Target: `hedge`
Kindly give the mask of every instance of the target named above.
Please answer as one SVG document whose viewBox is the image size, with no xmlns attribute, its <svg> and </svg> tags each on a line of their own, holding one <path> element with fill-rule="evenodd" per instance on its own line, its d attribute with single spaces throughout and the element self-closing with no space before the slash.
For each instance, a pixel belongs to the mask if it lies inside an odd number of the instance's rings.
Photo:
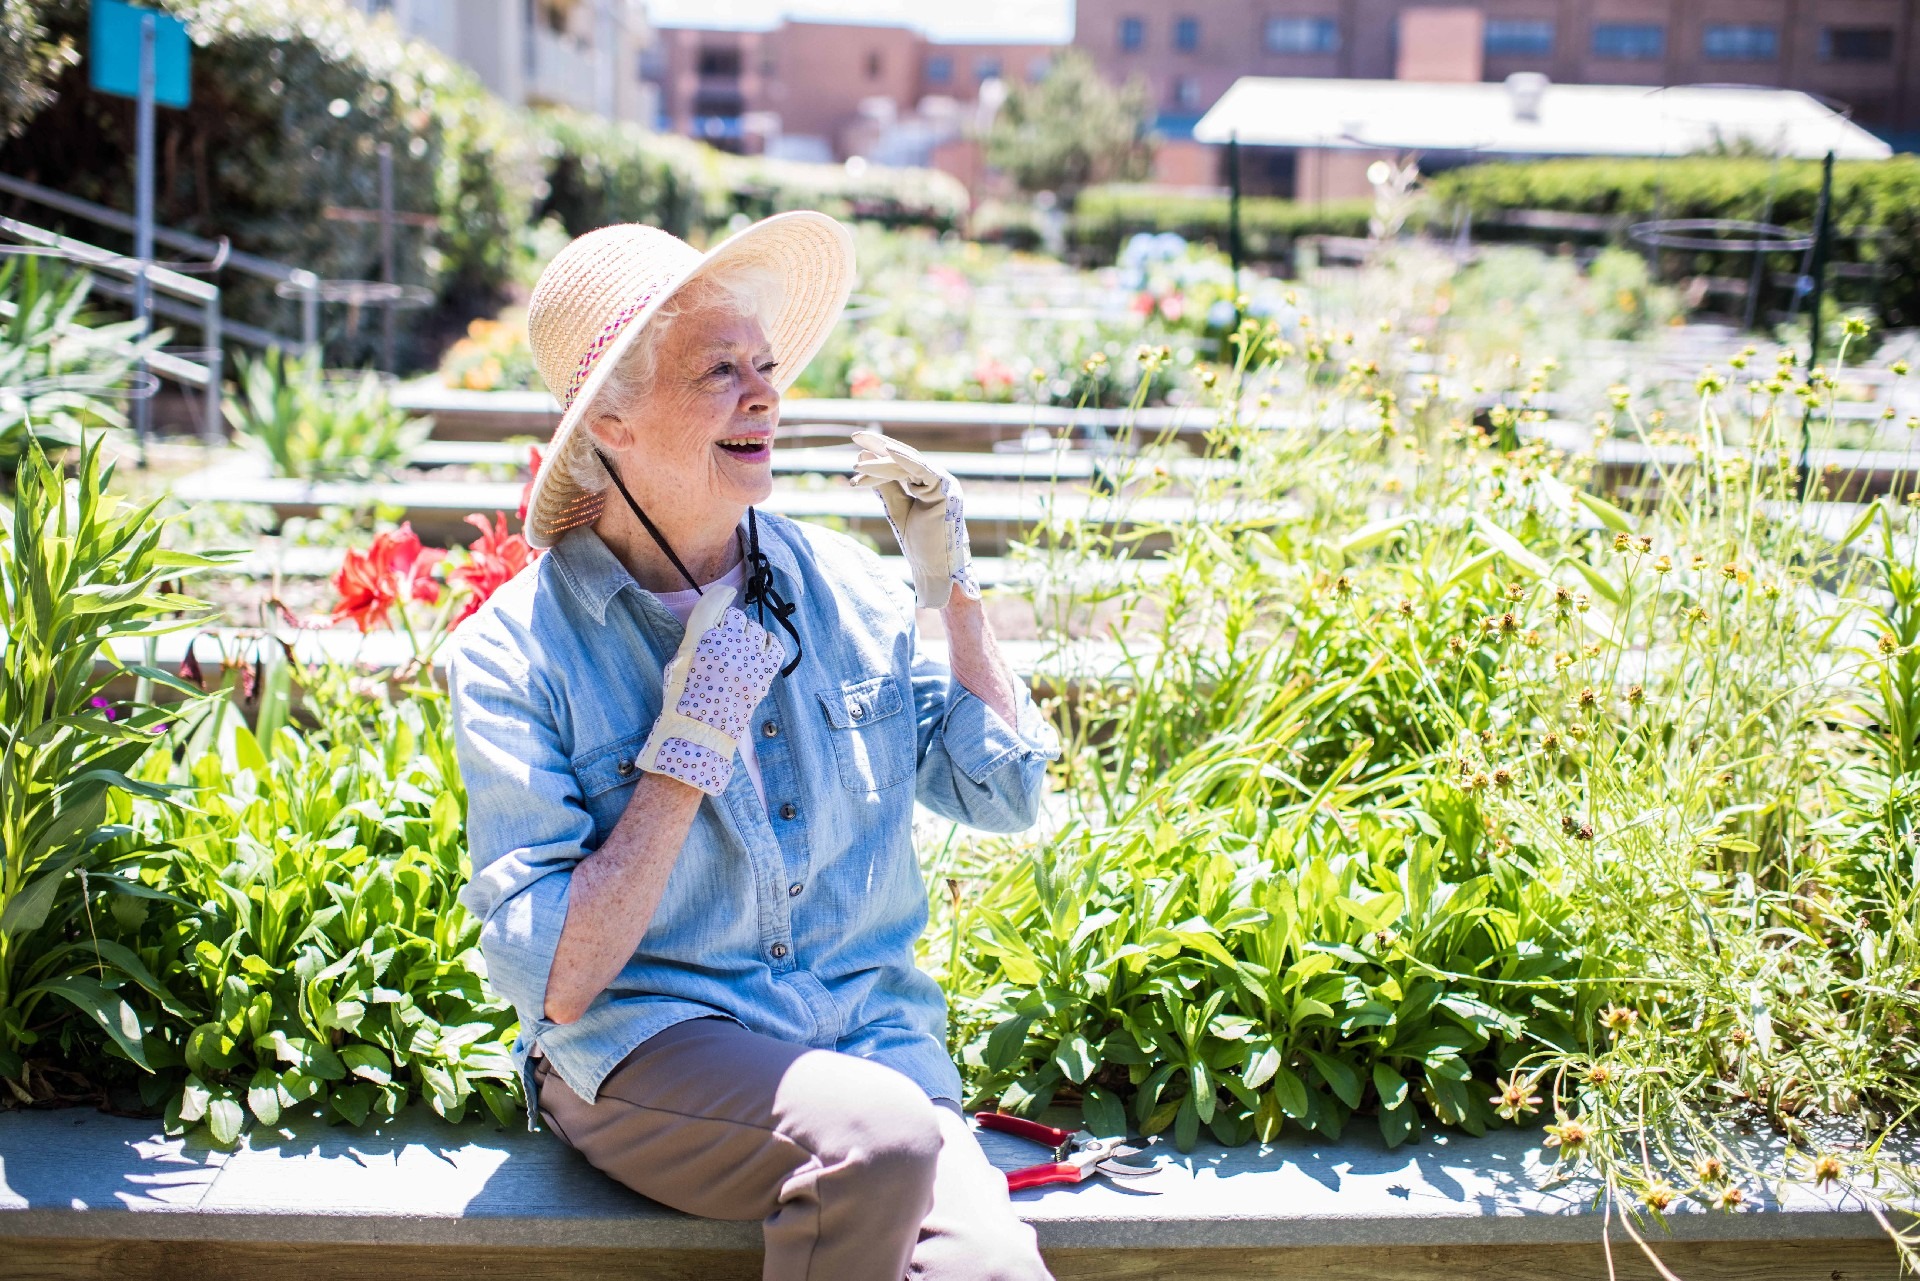
<svg viewBox="0 0 1920 1281">
<path fill-rule="evenodd" d="M 872 166 L 856 174 L 839 165 L 802 163 L 732 155 L 687 138 L 648 131 L 639 126 L 565 110 L 540 111 L 534 118 L 547 184 L 536 215 L 557 217 L 572 235 L 613 222 L 644 220 L 684 236 L 718 234 L 738 216 L 758 217 L 793 209 L 817 209 L 840 217 L 951 229 L 965 217 L 969 197 L 960 182 L 938 171 Z"/>
<path fill-rule="evenodd" d="M 1427 186 L 1434 219 L 1445 221 L 1462 208 L 1473 216 L 1475 237 L 1501 234 L 1493 225 L 1508 211 L 1541 210 L 1621 216 L 1622 227 L 1611 238 L 1629 244 L 1623 224 L 1657 217 L 1762 220 L 1804 231 L 1812 226 L 1821 178 L 1821 162 L 1702 156 L 1663 160 L 1567 160 L 1479 165 L 1436 175 Z M 1830 294 L 1842 304 L 1873 306 L 1888 325 L 1920 325 L 1920 157 L 1901 156 L 1883 161 L 1843 161 L 1835 164 L 1833 202 L 1835 264 L 1877 264 L 1881 279 L 1840 276 L 1830 279 Z M 1666 254 L 1667 270 L 1743 276 L 1752 259 L 1731 254 Z M 1773 271 L 1798 271 L 1799 253 L 1773 255 Z M 1877 237 L 1857 238 L 1857 233 L 1878 231 Z"/>
<path fill-rule="evenodd" d="M 1128 238 L 1139 232 L 1174 232 L 1192 240 L 1204 240 L 1226 250 L 1229 230 L 1229 199 L 1225 196 L 1201 196 L 1165 193 L 1146 188 L 1110 186 L 1091 188 L 1082 193 L 1076 203 L 1069 234 L 1075 247 L 1088 258 L 1111 261 Z M 1290 255 L 1293 240 L 1309 235 L 1365 236 L 1375 203 L 1369 198 L 1310 204 L 1269 197 L 1247 197 L 1240 202 L 1241 243 L 1247 259 L 1284 262 Z"/>
</svg>

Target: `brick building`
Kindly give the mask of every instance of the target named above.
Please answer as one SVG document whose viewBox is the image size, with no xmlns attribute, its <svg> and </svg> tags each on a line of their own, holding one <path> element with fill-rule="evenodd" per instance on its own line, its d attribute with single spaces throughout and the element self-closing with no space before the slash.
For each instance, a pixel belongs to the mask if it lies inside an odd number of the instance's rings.
<svg viewBox="0 0 1920 1281">
<path fill-rule="evenodd" d="M 1075 44 L 1087 50 L 1111 79 L 1143 78 L 1150 86 L 1163 135 L 1177 139 L 1241 76 L 1497 81 L 1517 72 L 1540 72 L 1560 83 L 1667 85 L 1730 83 L 1801 90 L 1848 106 L 1855 120 L 1896 142 L 1920 143 L 1920 3 L 1915 0 L 1494 0 L 1421 4 L 1413 0 L 1076 0 Z M 1450 20 L 1421 24 L 1420 18 L 1442 8 Z"/>
<path fill-rule="evenodd" d="M 661 26 L 643 68 L 656 89 L 661 130 L 704 138 L 729 149 L 825 160 L 895 150 L 886 160 L 927 164 L 933 147 L 959 132 L 959 124 L 978 102 L 982 85 L 995 80 L 1040 78 L 1059 48 L 1050 44 L 941 43 L 904 26 L 785 21 L 765 31 Z"/>
</svg>

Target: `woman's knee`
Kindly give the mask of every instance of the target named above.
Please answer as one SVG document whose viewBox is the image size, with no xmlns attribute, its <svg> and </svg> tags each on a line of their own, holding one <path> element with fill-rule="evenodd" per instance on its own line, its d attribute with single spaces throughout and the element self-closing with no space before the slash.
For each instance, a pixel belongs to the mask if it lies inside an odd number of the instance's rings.
<svg viewBox="0 0 1920 1281">
<path fill-rule="evenodd" d="M 804 1073 L 812 1079 L 796 1082 L 790 1119 L 794 1135 L 825 1165 L 841 1168 L 856 1178 L 882 1186 L 899 1179 L 909 1186 L 930 1187 L 942 1147 L 942 1135 L 932 1102 L 918 1086 L 892 1069 L 835 1053 L 833 1061 L 808 1064 Z"/>
</svg>

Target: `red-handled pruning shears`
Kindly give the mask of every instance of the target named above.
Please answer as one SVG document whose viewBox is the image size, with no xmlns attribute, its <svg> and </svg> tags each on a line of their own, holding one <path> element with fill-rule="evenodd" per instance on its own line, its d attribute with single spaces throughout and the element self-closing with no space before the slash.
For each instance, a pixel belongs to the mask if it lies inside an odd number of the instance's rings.
<svg viewBox="0 0 1920 1281">
<path fill-rule="evenodd" d="M 1059 1183 L 1079 1183 L 1095 1172 L 1119 1178 L 1133 1178 L 1152 1173 L 1155 1167 L 1124 1164 L 1122 1159 L 1142 1151 L 1122 1140 L 1097 1138 L 1087 1131 L 1070 1132 L 1000 1112 L 981 1112 L 975 1118 L 983 1129 L 999 1131 L 1053 1148 L 1053 1161 L 1007 1173 L 1010 1192 Z"/>
</svg>

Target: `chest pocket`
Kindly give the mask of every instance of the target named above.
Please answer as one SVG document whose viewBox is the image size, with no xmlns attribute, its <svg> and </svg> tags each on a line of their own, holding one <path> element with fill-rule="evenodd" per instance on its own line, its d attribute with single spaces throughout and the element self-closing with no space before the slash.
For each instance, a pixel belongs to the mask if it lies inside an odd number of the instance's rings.
<svg viewBox="0 0 1920 1281">
<path fill-rule="evenodd" d="M 630 788 L 641 774 L 634 761 L 646 741 L 644 731 L 577 755 L 571 762 L 585 805 L 595 824 L 597 840 L 603 840 L 624 812 L 630 796 Z"/>
<path fill-rule="evenodd" d="M 913 718 L 903 715 L 904 704 L 899 681 L 893 676 L 877 676 L 816 691 L 825 717 L 843 785 L 851 792 L 865 795 L 909 780 L 915 772 L 916 730 Z"/>
</svg>

